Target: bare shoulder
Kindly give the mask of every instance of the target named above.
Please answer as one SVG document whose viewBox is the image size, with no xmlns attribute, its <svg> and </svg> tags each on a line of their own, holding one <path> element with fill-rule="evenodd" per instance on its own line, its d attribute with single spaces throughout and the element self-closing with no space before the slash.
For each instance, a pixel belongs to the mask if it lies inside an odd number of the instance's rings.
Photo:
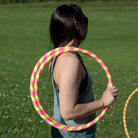
<svg viewBox="0 0 138 138">
<path fill-rule="evenodd" d="M 70 65 L 76 65 L 76 66 L 80 65 L 80 61 L 77 56 L 77 55 L 69 52 L 68 53 L 64 53 L 57 58 L 57 63 L 59 63 L 61 65 L 65 65 L 70 66 L 68 65 L 72 66 Z"/>
<path fill-rule="evenodd" d="M 77 59 L 77 57 L 76 53 L 70 52 L 66 52 L 68 53 L 64 53 L 59 56 L 60 58 L 73 59 Z"/>
<path fill-rule="evenodd" d="M 70 79 L 68 80 L 72 80 L 74 79 L 69 77 L 73 76 L 72 77 L 78 76 L 78 75 L 81 71 L 81 64 L 77 56 L 75 55 L 77 54 L 69 53 L 65 53 L 59 56 L 58 57 L 55 64 L 54 71 L 54 77 L 57 84 L 59 84 L 60 79 L 62 78 L 63 81 L 63 77 Z M 79 76 L 81 76 L 80 74 Z"/>
</svg>

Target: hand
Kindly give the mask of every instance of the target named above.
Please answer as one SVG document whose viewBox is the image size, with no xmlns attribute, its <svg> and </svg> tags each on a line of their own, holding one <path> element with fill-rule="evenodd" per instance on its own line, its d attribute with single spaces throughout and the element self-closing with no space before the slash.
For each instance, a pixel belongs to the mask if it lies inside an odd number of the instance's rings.
<svg viewBox="0 0 138 138">
<path fill-rule="evenodd" d="M 107 106 L 108 106 L 114 102 L 117 98 L 118 94 L 118 90 L 115 86 L 111 87 L 108 85 L 110 84 L 108 84 L 106 89 L 102 96 L 102 98 L 100 99 L 102 102 L 104 107 Z"/>
</svg>

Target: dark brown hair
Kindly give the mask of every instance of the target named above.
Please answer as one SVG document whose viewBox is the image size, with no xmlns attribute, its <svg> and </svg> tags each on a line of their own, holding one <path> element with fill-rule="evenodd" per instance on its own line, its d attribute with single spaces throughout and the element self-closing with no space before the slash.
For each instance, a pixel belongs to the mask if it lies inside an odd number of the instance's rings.
<svg viewBox="0 0 138 138">
<path fill-rule="evenodd" d="M 52 14 L 50 24 L 50 34 L 51 40 L 53 43 L 55 48 L 59 47 L 64 46 L 70 41 L 74 38 L 76 38 L 78 41 L 78 46 L 82 40 L 84 40 L 87 34 L 88 19 L 87 18 L 83 13 L 80 7 L 79 8 L 76 4 L 70 3 L 72 4 L 65 4 L 58 7 L 56 9 Z"/>
</svg>

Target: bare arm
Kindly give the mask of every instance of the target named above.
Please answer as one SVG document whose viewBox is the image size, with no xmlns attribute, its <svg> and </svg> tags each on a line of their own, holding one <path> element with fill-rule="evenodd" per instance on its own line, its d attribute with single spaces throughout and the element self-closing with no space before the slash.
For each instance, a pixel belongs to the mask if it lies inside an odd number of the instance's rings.
<svg viewBox="0 0 138 138">
<path fill-rule="evenodd" d="M 83 72 L 78 59 L 73 55 L 69 53 L 63 55 L 61 55 L 58 60 L 55 69 L 55 79 L 59 86 L 59 99 L 60 111 L 62 116 L 65 120 L 69 120 L 74 119 L 81 118 L 85 116 L 87 116 L 106 106 L 110 105 L 115 99 L 114 96 L 116 95 L 117 97 L 117 89 L 114 87 L 110 87 L 112 88 L 107 87 L 107 88 L 103 95 L 101 99 L 89 103 L 83 104 L 77 104 L 78 97 L 80 84 L 82 79 L 83 79 Z"/>
</svg>

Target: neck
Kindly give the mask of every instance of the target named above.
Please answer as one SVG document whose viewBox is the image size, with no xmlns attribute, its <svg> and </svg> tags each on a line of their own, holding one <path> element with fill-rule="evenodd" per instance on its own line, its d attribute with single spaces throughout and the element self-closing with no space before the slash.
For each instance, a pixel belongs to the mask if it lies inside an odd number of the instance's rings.
<svg viewBox="0 0 138 138">
<path fill-rule="evenodd" d="M 67 45 L 64 46 L 69 46 L 78 47 L 78 43 L 77 39 L 72 39 L 68 44 L 67 42 Z"/>
</svg>

